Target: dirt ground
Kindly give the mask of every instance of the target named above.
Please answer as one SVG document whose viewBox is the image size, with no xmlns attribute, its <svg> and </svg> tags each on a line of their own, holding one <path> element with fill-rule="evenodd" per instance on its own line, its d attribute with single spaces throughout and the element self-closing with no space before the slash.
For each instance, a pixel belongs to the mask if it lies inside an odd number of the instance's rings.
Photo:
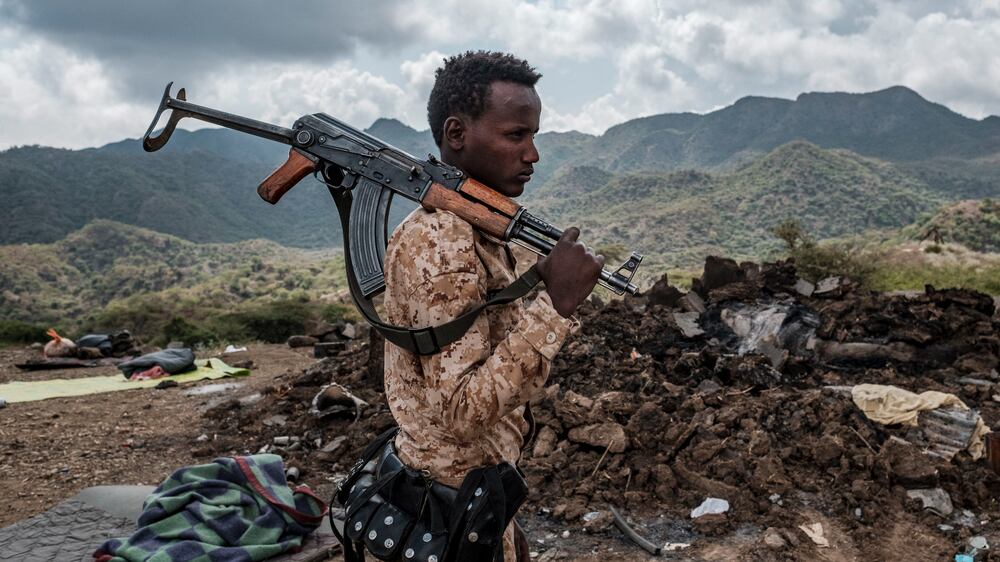
<svg viewBox="0 0 1000 562">
<path fill-rule="evenodd" d="M 716 261 L 692 287 L 702 295 L 701 312 L 690 312 L 692 301 L 665 285 L 642 298 L 589 305 L 581 310 L 582 330 L 570 338 L 555 362 L 545 394 L 531 404 L 541 430 L 520 462 L 532 491 L 519 515 L 537 561 L 586 560 L 950 560 L 976 537 L 985 537 L 993 547 L 976 559 L 995 560 L 1000 536 L 1000 476 L 962 450 L 951 461 L 927 455 L 933 445 L 919 428 L 884 426 L 867 419 L 851 400 L 850 387 L 863 383 L 894 385 L 918 392 L 933 390 L 956 394 L 992 427 L 1000 426 L 1000 318 L 991 297 L 967 291 L 928 291 L 919 294 L 887 295 L 862 291 L 846 282 L 829 284 L 808 298 L 796 292 L 794 270 L 786 264 L 758 266 Z M 305 350 L 262 344 L 222 359 L 236 366 L 252 361 L 252 376 L 160 390 L 148 389 L 9 405 L 0 411 L 0 498 L 9 508 L 0 514 L 0 526 L 40 512 L 87 486 L 102 484 L 156 484 L 174 469 L 228 455 L 273 451 L 301 472 L 301 481 L 327 498 L 368 440 L 393 424 L 364 337 L 335 356 L 317 361 Z M 315 395 L 334 381 L 369 403 L 359 411 L 335 411 L 322 417 L 308 413 Z M 114 368 L 26 373 L 12 368 L 12 362 L 36 351 L 0 349 L 0 382 L 114 373 Z M 655 558 L 634 545 L 612 524 L 611 506 L 620 510 L 637 532 L 657 545 L 685 545 Z M 947 495 L 954 508 L 947 516 L 928 511 L 907 492 L 929 488 Z M 708 497 L 727 499 L 729 512 L 692 519 L 689 512 Z M 756 350 L 742 350 L 776 316 L 782 326 Z M 829 546 L 821 546 L 801 529 L 818 524 Z M 198 389 L 219 389 L 219 393 L 191 394 Z M 205 350 L 199 357 L 217 356 L 218 350 Z"/>
<path fill-rule="evenodd" d="M 227 391 L 249 394 L 280 385 L 283 377 L 306 367 L 314 362 L 307 350 L 295 350 L 279 345 L 258 345 L 243 353 L 221 355 L 215 350 L 199 353 L 198 357 L 220 357 L 230 364 L 253 361 L 252 375 L 244 378 L 207 381 L 162 390 L 146 389 L 9 404 L 0 411 L 0 506 L 0 527 L 43 511 L 89 486 L 112 484 L 133 484 L 156 485 L 177 468 L 206 461 L 206 444 L 215 437 L 211 424 L 203 422 L 202 413 L 221 394 L 189 395 L 191 389 L 231 382 L 240 386 Z M 0 382 L 63 379 L 116 374 L 117 367 L 105 367 L 26 372 L 14 367 L 14 363 L 39 355 L 38 351 L 21 348 L 0 349 Z M 227 450 L 225 454 L 249 454 L 254 444 L 249 442 Z M 198 441 L 203 434 L 209 441 Z"/>
<path fill-rule="evenodd" d="M 156 485 L 179 467 L 207 462 L 219 456 L 253 454 L 272 439 L 262 439 L 258 431 L 242 432 L 238 427 L 219 432 L 216 421 L 205 413 L 237 397 L 255 399 L 258 395 L 281 396 L 303 370 L 316 363 L 311 348 L 292 349 L 283 345 L 255 344 L 245 352 L 222 355 L 221 348 L 200 351 L 198 358 L 219 357 L 231 365 L 252 362 L 251 377 L 205 381 L 162 390 L 140 389 L 111 393 L 10 404 L 0 410 L 0 506 L 0 528 L 42 512 L 88 487 L 99 485 Z M 0 382 L 64 379 L 118 374 L 114 366 L 29 372 L 15 368 L 14 364 L 39 355 L 38 351 L 25 348 L 0 348 Z M 616 560 L 637 561 L 648 559 L 626 544 L 591 538 L 581 548 L 596 551 L 595 560 L 613 552 Z M 320 493 L 321 497 L 328 497 L 334 489 L 333 471 L 305 470 L 301 481 Z M 563 539 L 559 526 L 542 523 L 526 523 L 533 535 Z M 190 395 L 191 390 L 234 384 L 238 386 L 203 395 Z M 280 425 L 258 424 L 269 433 L 281 434 Z M 285 454 L 287 460 L 296 456 Z"/>
</svg>

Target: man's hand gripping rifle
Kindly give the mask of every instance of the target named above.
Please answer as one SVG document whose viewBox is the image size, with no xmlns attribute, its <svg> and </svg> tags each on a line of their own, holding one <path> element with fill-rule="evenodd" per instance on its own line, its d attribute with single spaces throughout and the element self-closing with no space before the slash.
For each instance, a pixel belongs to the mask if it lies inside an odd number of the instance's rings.
<svg viewBox="0 0 1000 562">
<path fill-rule="evenodd" d="M 479 230 L 501 240 L 517 243 L 541 255 L 548 255 L 563 231 L 530 214 L 520 204 L 431 156 L 425 162 L 323 113 L 302 116 L 289 129 L 186 102 L 185 89 L 179 89 L 176 99 L 170 96 L 171 83 L 166 86 L 159 108 L 142 140 L 145 151 L 153 152 L 165 146 L 180 119 L 191 117 L 292 146 L 287 160 L 258 186 L 258 195 L 272 205 L 307 175 L 313 174 L 326 184 L 338 208 L 343 230 L 349 286 L 355 303 L 369 322 L 394 343 L 419 354 L 430 354 L 462 336 L 485 306 L 508 303 L 526 294 L 540 280 L 534 268 L 488 301 L 444 325 L 413 330 L 381 323 L 370 300 L 384 289 L 383 264 L 388 232 L 388 214 L 392 198 L 398 195 L 419 203 L 426 208 L 451 211 Z M 631 281 L 643 257 L 634 251 L 628 260 L 614 271 L 603 269 L 598 283 L 618 294 L 638 292 Z M 151 136 L 164 110 L 172 110 L 167 123 L 159 136 Z"/>
</svg>

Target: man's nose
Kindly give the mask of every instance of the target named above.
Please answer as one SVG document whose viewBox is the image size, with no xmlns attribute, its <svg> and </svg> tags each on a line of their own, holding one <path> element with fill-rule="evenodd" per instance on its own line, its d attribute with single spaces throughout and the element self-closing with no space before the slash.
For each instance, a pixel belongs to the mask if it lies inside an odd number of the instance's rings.
<svg viewBox="0 0 1000 562">
<path fill-rule="evenodd" d="M 522 162 L 533 164 L 539 161 L 540 157 L 538 152 L 534 144 L 533 140 L 529 140 L 527 148 L 522 157 Z"/>
</svg>

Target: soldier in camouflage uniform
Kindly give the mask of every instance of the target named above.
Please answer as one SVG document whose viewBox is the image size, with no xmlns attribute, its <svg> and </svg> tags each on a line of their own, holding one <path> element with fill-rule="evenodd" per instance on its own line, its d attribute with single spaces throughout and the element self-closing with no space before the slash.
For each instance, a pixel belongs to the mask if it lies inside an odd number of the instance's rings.
<svg viewBox="0 0 1000 562">
<path fill-rule="evenodd" d="M 457 488 L 469 470 L 506 461 L 515 465 L 528 438 L 531 422 L 525 418 L 525 403 L 537 396 L 545 384 L 552 361 L 575 322 L 570 318 L 578 305 L 591 293 L 604 261 L 575 240 L 580 231 L 571 227 L 548 256 L 537 261 L 545 287 L 531 303 L 516 302 L 487 309 L 463 337 L 432 356 L 417 356 L 387 342 L 385 350 L 385 388 L 389 406 L 400 430 L 395 443 L 401 459 L 412 468 L 428 471 L 437 481 Z M 509 197 L 520 196 L 539 157 L 532 140 L 538 129 L 541 104 L 533 86 L 540 76 L 525 62 L 503 53 L 470 52 L 449 58 L 438 72 L 428 105 L 430 125 L 442 160 Z M 518 261 L 506 243 L 474 230 L 471 225 L 450 212 L 417 209 L 396 229 L 389 241 L 386 256 L 385 311 L 388 323 L 415 328 L 446 323 L 512 282 L 531 262 Z M 504 557 L 509 562 L 516 561 L 515 548 L 513 523 L 504 536 Z"/>
</svg>

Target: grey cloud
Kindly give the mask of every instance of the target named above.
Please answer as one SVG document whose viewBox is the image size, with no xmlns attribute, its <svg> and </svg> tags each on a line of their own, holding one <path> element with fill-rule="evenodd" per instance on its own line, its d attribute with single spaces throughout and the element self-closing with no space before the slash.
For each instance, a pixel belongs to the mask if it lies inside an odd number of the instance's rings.
<svg viewBox="0 0 1000 562">
<path fill-rule="evenodd" d="M 168 78 L 190 79 L 228 64 L 278 61 L 324 63 L 348 57 L 360 47 L 387 52 L 409 44 L 418 34 L 394 6 L 384 2 L 308 0 L 292 2 L 276 2 L 269 0 L 237 0 L 152 2 L 124 0 L 97 0 L 63 2 L 39 0 L 0 0 L 0 20 L 73 49 L 82 54 L 98 57 L 122 84 L 125 94 L 147 96 Z"/>
</svg>

